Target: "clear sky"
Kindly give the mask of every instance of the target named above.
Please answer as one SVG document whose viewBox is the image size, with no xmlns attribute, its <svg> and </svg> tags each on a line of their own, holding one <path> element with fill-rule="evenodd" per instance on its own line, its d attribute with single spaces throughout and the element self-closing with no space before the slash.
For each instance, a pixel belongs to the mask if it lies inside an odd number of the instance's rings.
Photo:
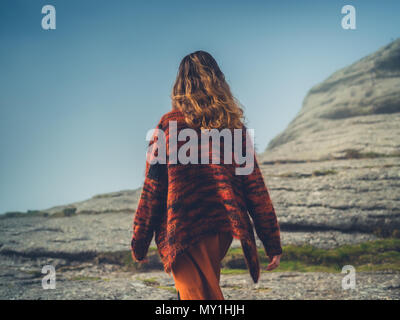
<svg viewBox="0 0 400 320">
<path fill-rule="evenodd" d="M 200 49 L 210 52 L 217 60 L 229 83 L 234 94 L 244 106 L 249 127 L 254 128 L 257 152 L 263 151 L 271 139 L 283 130 L 296 115 L 308 90 L 338 69 L 348 65 L 399 37 L 400 27 L 400 1 L 383 1 L 289 0 L 271 1 L 229 0 L 175 1 L 169 0 L 147 1 L 1 0 L 0 8 L 0 212 L 33 209 L 41 209 L 86 199 L 96 194 L 140 187 L 143 182 L 146 146 L 146 132 L 155 126 L 161 115 L 171 109 L 170 94 L 180 60 L 187 54 Z M 341 26 L 341 7 L 350 3 L 356 7 L 356 30 L 344 30 Z M 56 7 L 56 30 L 43 30 L 41 26 L 42 8 L 46 3 Z"/>
</svg>

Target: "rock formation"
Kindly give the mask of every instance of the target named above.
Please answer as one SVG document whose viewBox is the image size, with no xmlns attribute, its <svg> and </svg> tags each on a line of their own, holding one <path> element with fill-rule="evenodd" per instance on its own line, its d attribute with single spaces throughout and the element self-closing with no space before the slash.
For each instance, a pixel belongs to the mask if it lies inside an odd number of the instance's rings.
<svg viewBox="0 0 400 320">
<path fill-rule="evenodd" d="M 259 158 L 283 227 L 287 230 L 337 230 L 349 233 L 353 232 L 374 233 L 380 235 L 399 235 L 400 225 L 400 39 L 353 64 L 336 72 L 322 83 L 315 86 L 309 91 L 299 112 L 283 132 L 273 139 Z"/>
<path fill-rule="evenodd" d="M 361 153 L 376 153 L 380 155 L 400 155 L 400 38 L 383 48 L 351 65 L 336 72 L 323 82 L 313 87 L 308 93 L 298 114 L 281 134 L 271 140 L 266 150 L 261 157 L 264 161 L 289 160 L 316 160 L 327 159 L 345 156 L 350 152 Z"/>
</svg>

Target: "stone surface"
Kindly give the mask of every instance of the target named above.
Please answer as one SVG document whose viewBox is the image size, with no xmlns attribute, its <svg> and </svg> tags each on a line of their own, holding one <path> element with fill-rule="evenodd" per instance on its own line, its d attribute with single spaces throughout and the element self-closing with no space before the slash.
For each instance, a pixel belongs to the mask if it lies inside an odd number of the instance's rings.
<svg viewBox="0 0 400 320">
<path fill-rule="evenodd" d="M 132 212 L 137 205 L 138 200 L 140 195 L 141 189 L 137 189 L 133 190 L 125 190 L 104 194 L 97 195 L 87 200 L 73 203 L 66 205 L 56 206 L 43 211 L 47 212 L 51 215 L 68 211 L 78 214 L 95 214 L 107 212 Z"/>
<path fill-rule="evenodd" d="M 2 231 L 0 235 L 0 254 L 9 251 L 27 254 L 38 252 L 47 253 L 51 255 L 55 253 L 73 254 L 89 252 L 111 252 L 129 250 L 132 231 L 133 214 L 111 213 L 113 214 L 104 213 L 96 215 L 79 215 L 71 217 L 55 218 L 36 217 L 0 219 L 0 227 Z M 282 245 L 293 244 L 309 244 L 323 249 L 333 248 L 345 244 L 354 244 L 378 238 L 371 234 L 359 232 L 348 233 L 337 231 L 324 231 L 294 232 L 282 232 Z M 235 238 L 231 247 L 240 247 L 240 242 Z M 258 248 L 262 248 L 261 242 L 256 235 Z M 153 237 L 151 246 L 156 247 Z"/>
<path fill-rule="evenodd" d="M 322 83 L 315 86 L 310 90 L 304 100 L 302 108 L 283 132 L 271 140 L 266 150 L 260 157 L 265 161 L 272 161 L 281 159 L 304 160 L 317 160 L 329 157 L 339 157 L 343 155 L 346 149 L 355 149 L 362 152 L 375 152 L 385 154 L 399 153 L 400 146 L 400 38 L 374 53 L 345 68 L 336 72 Z"/>
<path fill-rule="evenodd" d="M 261 168 L 283 230 L 302 231 L 323 230 L 333 230 L 345 232 L 357 232 L 370 233 L 383 232 L 390 235 L 400 229 L 400 158 L 394 157 L 387 158 L 332 160 L 312 162 L 265 165 Z"/>
<path fill-rule="evenodd" d="M 2 259 L 0 266 L 0 299 L 30 299 L 34 300 L 43 299 L 82 299 L 161 300 L 176 300 L 177 296 L 172 276 L 162 272 L 131 273 L 119 271 L 115 266 L 105 265 L 83 265 L 63 267 L 52 259 L 38 259 L 34 261 L 21 258 L 15 259 Z M 344 275 L 339 273 L 319 273 L 279 272 L 267 273 L 263 272 L 258 283 L 254 284 L 248 274 L 232 275 L 221 275 L 221 287 L 226 300 L 234 300 L 305 299 L 396 299 L 400 299 L 400 273 L 390 272 L 356 273 L 356 289 L 342 290 L 342 280 Z M 42 280 L 41 267 L 47 264 L 55 264 L 56 276 L 56 288 L 46 290 L 42 289 Z"/>
<path fill-rule="evenodd" d="M 354 231 L 392 235 L 400 230 L 400 38 L 374 53 L 345 68 L 336 72 L 322 83 L 315 86 L 308 92 L 301 109 L 285 130 L 272 140 L 265 151 L 258 158 L 283 228 L 287 230 L 329 230 Z"/>
</svg>

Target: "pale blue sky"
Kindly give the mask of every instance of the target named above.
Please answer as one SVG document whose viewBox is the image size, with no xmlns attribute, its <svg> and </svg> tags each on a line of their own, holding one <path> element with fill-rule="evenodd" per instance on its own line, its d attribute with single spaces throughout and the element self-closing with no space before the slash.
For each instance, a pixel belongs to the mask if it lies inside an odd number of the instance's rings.
<svg viewBox="0 0 400 320">
<path fill-rule="evenodd" d="M 147 131 L 155 126 L 162 114 L 170 110 L 170 93 L 180 60 L 187 54 L 199 49 L 208 51 L 215 57 L 226 77 L 234 94 L 244 106 L 249 126 L 255 129 L 257 151 L 263 151 L 271 139 L 284 129 L 301 108 L 302 101 L 309 89 L 338 69 L 348 65 L 399 37 L 400 23 L 398 18 L 400 7 L 400 1 L 293 1 L 220 1 L 75 1 L 2 0 L 0 4 L 0 212 L 44 208 L 86 199 L 96 194 L 140 187 L 143 180 L 146 145 L 145 136 Z M 341 26 L 341 7 L 346 4 L 353 4 L 357 11 L 357 30 L 343 30 Z M 50 3 L 56 7 L 57 29 L 45 31 L 41 27 L 41 7 Z"/>
</svg>

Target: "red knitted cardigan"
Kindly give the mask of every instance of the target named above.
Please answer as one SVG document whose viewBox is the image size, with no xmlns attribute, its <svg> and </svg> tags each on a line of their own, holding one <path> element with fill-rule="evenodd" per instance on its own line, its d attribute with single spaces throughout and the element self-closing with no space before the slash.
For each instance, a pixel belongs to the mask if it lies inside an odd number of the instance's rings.
<svg viewBox="0 0 400 320">
<path fill-rule="evenodd" d="M 154 235 L 158 251 L 166 273 L 170 274 L 172 265 L 178 255 L 207 235 L 223 232 L 230 232 L 233 237 L 240 240 L 246 264 L 254 283 L 258 282 L 260 271 L 259 259 L 254 234 L 254 228 L 263 245 L 266 254 L 271 257 L 282 253 L 279 226 L 274 208 L 254 153 L 254 169 L 249 175 L 235 175 L 235 168 L 239 165 L 233 160 L 231 165 L 223 163 L 219 164 L 190 164 L 171 163 L 167 160 L 167 164 L 149 164 L 146 160 L 145 179 L 138 205 L 133 221 L 133 233 L 131 243 L 131 251 L 134 261 L 145 262 L 149 246 Z M 176 121 L 178 135 L 181 129 L 189 128 L 181 111 L 173 110 L 163 115 L 156 127 L 164 131 L 166 138 L 167 156 L 169 160 L 169 121 Z M 155 143 L 158 139 L 153 134 L 153 139 L 149 144 Z M 244 125 L 244 132 L 242 140 L 245 141 L 246 129 Z M 186 142 L 178 142 L 177 149 Z M 221 149 L 224 143 L 221 138 Z"/>
</svg>

